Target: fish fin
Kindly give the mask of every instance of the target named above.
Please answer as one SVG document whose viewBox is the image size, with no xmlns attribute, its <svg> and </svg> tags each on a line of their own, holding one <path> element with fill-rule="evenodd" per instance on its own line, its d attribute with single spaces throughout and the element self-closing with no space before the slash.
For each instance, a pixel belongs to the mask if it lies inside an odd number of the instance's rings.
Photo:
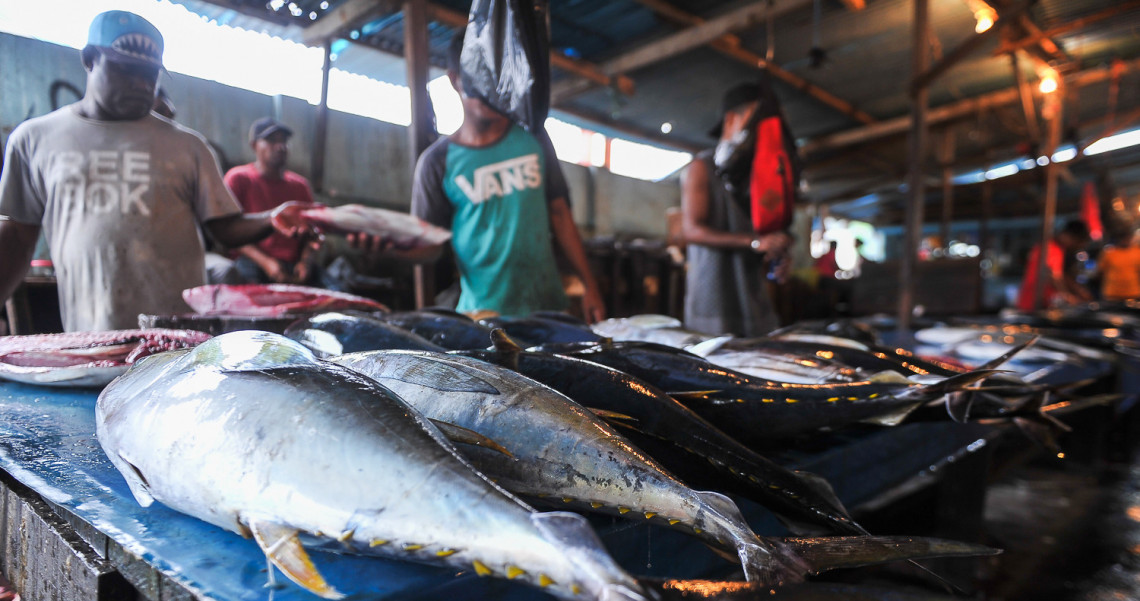
<svg viewBox="0 0 1140 601">
<path fill-rule="evenodd" d="M 131 492 L 139 505 L 145 508 L 153 504 L 155 500 L 149 489 L 149 485 L 142 473 L 137 466 L 120 452 L 118 455 L 119 459 L 127 465 L 131 470 L 125 471 L 121 470 Z"/>
<path fill-rule="evenodd" d="M 949 377 L 937 383 L 914 387 L 901 393 L 897 396 L 920 397 L 932 399 L 947 393 L 965 389 L 971 385 L 998 373 L 1004 373 L 1000 370 L 984 369 L 979 369 Z"/>
<path fill-rule="evenodd" d="M 1045 405 L 1040 408 L 1041 412 L 1050 415 L 1065 415 L 1086 408 L 1095 406 L 1112 404 L 1124 398 L 1126 395 L 1119 393 L 1107 393 L 1098 395 L 1062 401 Z"/>
<path fill-rule="evenodd" d="M 1005 353 L 985 363 L 977 368 L 979 370 L 991 370 L 997 368 L 1006 362 L 1018 353 L 1034 343 L 1038 340 L 1039 336 L 1034 336 L 1022 344 L 1015 346 Z"/>
<path fill-rule="evenodd" d="M 810 569 L 811 565 L 788 547 L 778 542 L 760 544 L 761 539 L 757 537 L 757 543 L 742 543 L 737 546 L 737 553 L 747 582 L 759 582 L 774 586 L 804 581 L 806 575 Z"/>
<path fill-rule="evenodd" d="M 498 351 L 506 360 L 507 367 L 516 372 L 519 372 L 519 355 L 522 350 L 522 346 L 508 335 L 502 327 L 496 327 L 495 330 L 491 330 L 491 346 L 490 350 Z"/>
<path fill-rule="evenodd" d="M 923 404 L 920 401 L 914 403 L 901 406 L 887 413 L 860 420 L 861 423 L 873 424 L 883 426 L 893 427 L 899 424 L 917 408 Z"/>
<path fill-rule="evenodd" d="M 685 349 L 689 352 L 702 357 L 706 358 L 720 349 L 728 342 L 735 337 L 727 335 L 709 339 L 690 346 Z"/>
<path fill-rule="evenodd" d="M 429 418 L 429 419 L 440 431 L 447 439 L 455 443 L 466 444 L 486 448 L 500 453 L 509 457 L 514 457 L 508 450 L 492 439 L 477 432 L 451 423 Z"/>
<path fill-rule="evenodd" d="M 256 542 L 269 560 L 291 580 L 307 590 L 323 598 L 330 599 L 342 599 L 345 595 L 330 586 L 316 569 L 297 536 L 298 531 L 272 522 L 256 520 L 247 520 L 247 524 Z"/>
<path fill-rule="evenodd" d="M 782 543 L 810 565 L 811 572 L 816 574 L 838 568 L 848 568 L 880 564 L 897 561 L 941 557 L 958 557 L 996 555 L 1002 550 L 982 545 L 934 538 L 903 536 L 846 536 L 842 537 L 794 538 L 782 538 Z"/>
<path fill-rule="evenodd" d="M 829 481 L 822 477 L 811 472 L 801 471 L 794 471 L 793 475 L 807 487 L 829 504 L 831 509 L 841 516 L 850 520 L 850 527 L 862 534 L 868 533 L 852 519 L 848 511 L 838 497 Z"/>
<path fill-rule="evenodd" d="M 621 413 L 595 408 L 588 408 L 591 412 L 605 420 L 612 423 L 627 422 L 637 423 L 637 418 Z"/>
<path fill-rule="evenodd" d="M 872 382 L 883 384 L 912 384 L 913 382 L 909 380 L 904 376 L 897 372 L 889 370 L 885 370 L 874 374 L 868 380 Z"/>
<path fill-rule="evenodd" d="M 975 398 L 975 392 L 959 391 L 956 392 L 950 393 L 945 396 L 945 405 L 948 413 L 952 420 L 958 423 L 967 423 L 970 411 Z"/>
</svg>

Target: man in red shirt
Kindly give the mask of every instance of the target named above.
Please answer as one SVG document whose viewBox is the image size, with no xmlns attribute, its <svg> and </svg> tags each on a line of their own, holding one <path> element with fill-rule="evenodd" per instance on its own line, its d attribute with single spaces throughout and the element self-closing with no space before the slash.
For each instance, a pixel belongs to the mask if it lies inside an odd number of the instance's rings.
<svg viewBox="0 0 1140 601">
<path fill-rule="evenodd" d="M 1053 306 L 1058 299 L 1063 303 L 1072 304 L 1091 301 L 1092 297 L 1088 290 L 1076 282 L 1074 278 L 1066 274 L 1064 267 L 1065 256 L 1081 249 L 1090 241 L 1089 229 L 1083 221 L 1075 220 L 1067 223 L 1049 242 L 1047 246 L 1044 274 L 1043 302 L 1037 303 L 1035 298 L 1038 279 L 1039 244 L 1033 247 L 1028 256 L 1025 274 L 1016 305 L 1020 311 L 1028 312 Z"/>
<path fill-rule="evenodd" d="M 225 175 L 224 181 L 246 213 L 270 210 L 288 201 L 296 201 L 313 204 L 311 188 L 306 178 L 285 168 L 288 157 L 288 142 L 293 130 L 268 116 L 254 122 L 250 130 L 250 144 L 255 154 L 255 162 L 231 168 Z M 239 248 L 235 265 L 245 281 L 252 283 L 309 283 L 315 275 L 308 259 L 313 249 L 311 245 L 275 233 L 255 244 Z"/>
</svg>

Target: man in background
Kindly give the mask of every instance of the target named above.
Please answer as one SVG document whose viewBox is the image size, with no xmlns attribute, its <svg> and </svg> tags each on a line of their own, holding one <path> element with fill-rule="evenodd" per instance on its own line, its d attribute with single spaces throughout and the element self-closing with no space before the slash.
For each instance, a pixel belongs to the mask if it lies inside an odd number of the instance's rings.
<svg viewBox="0 0 1140 601">
<path fill-rule="evenodd" d="M 1037 302 L 1038 267 L 1041 249 L 1040 244 L 1034 246 L 1029 253 L 1026 264 L 1026 272 L 1018 295 L 1017 307 L 1020 311 L 1029 312 L 1044 308 L 1049 308 L 1059 303 L 1074 304 L 1091 301 L 1093 296 L 1069 274 L 1065 270 L 1065 258 L 1085 247 L 1091 239 L 1087 225 L 1082 220 L 1073 220 L 1065 224 L 1047 244 L 1044 267 L 1041 275 L 1044 279 L 1042 302 Z"/>
<path fill-rule="evenodd" d="M 298 207 L 289 206 L 270 212 L 244 215 L 224 184 L 216 160 L 201 135 L 152 113 L 158 79 L 162 67 L 163 37 L 152 24 L 132 12 L 110 11 L 97 15 L 90 26 L 88 43 L 80 54 L 87 73 L 86 92 L 78 102 L 20 124 L 9 137 L 0 186 L 0 237 L 0 302 L 8 299 L 24 277 L 42 226 L 56 271 L 64 330 L 78 331 L 138 328 L 138 314 L 179 314 L 190 310 L 181 297 L 182 290 L 205 284 L 204 249 L 199 227 L 222 244 L 238 247 L 266 236 L 276 228 L 287 235 L 299 235 L 307 230 Z"/>
<path fill-rule="evenodd" d="M 568 190 L 552 149 L 480 99 L 465 94 L 460 75 L 463 34 L 459 32 L 451 42 L 448 59 L 448 76 L 462 100 L 464 120 L 457 132 L 432 144 L 418 160 L 413 183 L 411 213 L 429 222 L 452 230 L 452 247 L 459 268 L 461 291 L 456 310 L 467 313 L 492 312 L 507 316 L 526 315 L 539 310 L 562 311 L 568 304 L 554 257 L 556 244 L 584 285 L 583 316 L 589 323 L 605 319 L 604 305 L 567 202 Z"/>
<path fill-rule="evenodd" d="M 225 183 L 247 214 L 272 210 L 289 201 L 296 201 L 307 207 L 314 204 L 310 184 L 306 178 L 286 168 L 289 140 L 293 133 L 291 129 L 268 116 L 255 121 L 251 126 L 248 139 L 255 156 L 254 162 L 232 168 L 225 175 Z M 315 270 L 310 260 L 314 249 L 311 245 L 278 233 L 274 233 L 256 243 L 244 246 L 237 250 L 235 268 L 246 283 L 279 283 L 306 284 L 315 280 Z"/>
<path fill-rule="evenodd" d="M 792 239 L 782 230 L 761 234 L 756 233 L 748 204 L 740 201 L 719 174 L 712 149 L 699 154 L 683 173 L 681 181 L 682 229 L 687 245 L 687 266 L 684 320 L 686 328 L 711 334 L 731 334 L 739 336 L 761 336 L 778 327 L 779 323 L 767 290 L 766 276 L 774 259 L 778 259 L 773 277 L 783 279 L 790 263 L 785 256 Z M 755 114 L 760 108 L 763 91 L 756 84 L 744 84 L 727 91 L 722 102 L 722 121 L 714 130 L 721 148 L 741 138 L 746 129 L 755 123 Z"/>
</svg>

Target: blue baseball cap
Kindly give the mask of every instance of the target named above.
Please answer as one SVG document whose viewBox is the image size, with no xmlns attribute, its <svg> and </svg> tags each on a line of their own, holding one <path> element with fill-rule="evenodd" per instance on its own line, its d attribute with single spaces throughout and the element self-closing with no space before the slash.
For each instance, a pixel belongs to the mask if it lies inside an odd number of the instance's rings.
<svg viewBox="0 0 1140 601">
<path fill-rule="evenodd" d="M 109 59 L 118 62 L 134 63 L 162 67 L 162 57 L 164 46 L 162 35 L 153 24 L 136 14 L 124 11 L 112 10 L 97 15 L 91 23 L 89 31 L 88 46 L 99 48 Z"/>
</svg>

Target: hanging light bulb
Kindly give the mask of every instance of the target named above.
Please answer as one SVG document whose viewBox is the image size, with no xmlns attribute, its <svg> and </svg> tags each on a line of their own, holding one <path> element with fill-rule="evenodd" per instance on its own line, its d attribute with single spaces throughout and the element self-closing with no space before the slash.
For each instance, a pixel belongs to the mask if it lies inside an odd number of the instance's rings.
<svg viewBox="0 0 1140 601">
<path fill-rule="evenodd" d="M 1047 94 L 1053 93 L 1057 90 L 1058 86 L 1057 72 L 1051 68 L 1047 68 L 1040 73 L 1039 89 L 1042 93 Z"/>
<path fill-rule="evenodd" d="M 983 6 L 974 12 L 974 15 L 977 22 L 975 29 L 976 33 L 982 33 L 992 28 L 997 17 L 996 11 L 992 8 L 988 6 Z"/>
</svg>

